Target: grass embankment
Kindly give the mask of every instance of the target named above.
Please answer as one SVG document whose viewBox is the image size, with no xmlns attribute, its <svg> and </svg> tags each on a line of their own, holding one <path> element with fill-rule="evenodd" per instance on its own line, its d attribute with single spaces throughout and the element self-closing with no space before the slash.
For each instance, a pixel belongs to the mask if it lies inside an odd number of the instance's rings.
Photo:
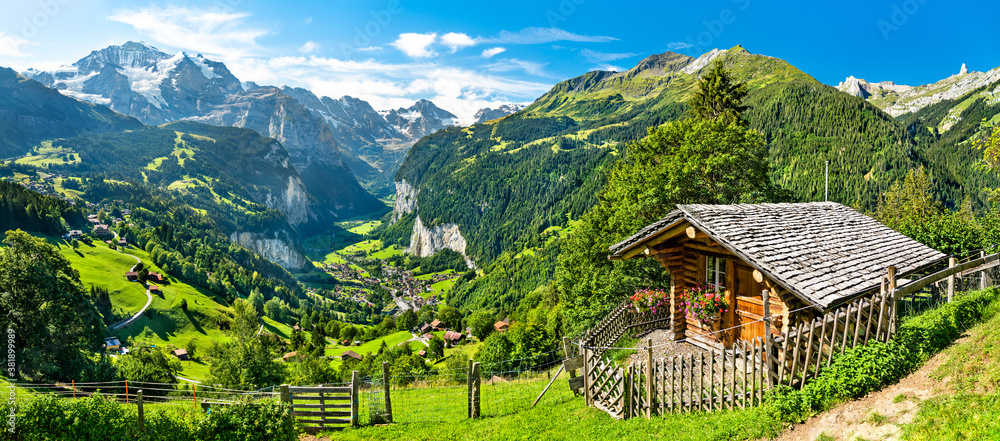
<svg viewBox="0 0 1000 441">
<path fill-rule="evenodd" d="M 966 340 L 945 350 L 942 354 L 947 359 L 932 373 L 932 378 L 940 382 L 940 388 L 950 391 L 920 402 L 914 422 L 903 426 L 903 432 L 909 439 L 952 440 L 1000 439 L 1000 350 L 1000 315 L 971 329 Z"/>
<path fill-rule="evenodd" d="M 132 337 L 136 345 L 172 346 L 178 348 L 186 348 L 198 358 L 198 351 L 206 348 L 213 342 L 227 338 L 220 329 L 220 324 L 231 320 L 231 308 L 220 298 L 206 290 L 176 280 L 168 284 L 159 284 L 160 294 L 153 294 L 152 304 L 142 317 L 129 327 L 111 333 L 122 339 Z M 127 281 L 124 275 L 136 262 L 134 256 L 138 257 L 149 271 L 165 274 L 152 260 L 146 251 L 133 248 L 120 252 L 111 249 L 102 242 L 95 242 L 91 247 L 82 243 L 76 251 L 65 241 L 52 237 L 46 237 L 47 241 L 58 249 L 80 273 L 82 284 L 86 287 L 103 287 L 108 289 L 113 308 L 129 315 L 138 312 L 147 302 L 146 290 L 140 283 Z M 208 365 L 198 361 L 183 361 L 180 376 L 200 381 L 208 377 Z M 180 306 L 185 299 L 188 305 L 186 311 Z M 191 352 L 192 342 L 197 349 Z"/>
<path fill-rule="evenodd" d="M 1000 318 L 994 318 L 1000 306 L 1000 290 L 992 289 L 958 296 L 954 302 L 901 322 L 896 340 L 888 344 L 876 343 L 847 351 L 802 390 L 780 389 L 763 407 L 723 412 L 668 415 L 647 420 L 643 418 L 621 421 L 613 420 L 604 412 L 585 406 L 581 398 L 531 408 L 529 399 L 517 404 L 519 411 L 510 415 L 474 420 L 463 418 L 355 429 L 337 433 L 337 439 L 395 439 L 418 440 L 467 439 L 623 439 L 720 440 L 774 438 L 790 422 L 801 421 L 835 405 L 864 395 L 896 382 L 940 350 L 948 346 L 968 328 L 984 320 L 990 320 L 981 334 L 982 347 L 956 348 L 955 362 L 943 364 L 941 375 L 968 376 L 960 382 L 967 388 L 986 391 L 929 401 L 921 406 L 921 413 L 910 431 L 919 439 L 997 439 L 1000 434 L 1000 395 L 990 388 L 1000 381 L 1000 368 L 994 360 L 1000 353 L 1000 336 L 990 330 L 1000 326 Z M 412 404 L 430 408 L 434 403 Z M 566 380 L 561 378 L 556 383 L 564 386 Z M 961 436 L 961 430 L 974 436 Z M 483 402 L 488 400 L 484 387 Z"/>
</svg>

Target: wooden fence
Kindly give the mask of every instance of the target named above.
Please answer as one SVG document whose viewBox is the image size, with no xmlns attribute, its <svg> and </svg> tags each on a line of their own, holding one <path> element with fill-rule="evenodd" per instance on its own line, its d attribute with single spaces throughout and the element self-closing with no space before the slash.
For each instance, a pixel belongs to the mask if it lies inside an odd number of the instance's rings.
<svg viewBox="0 0 1000 441">
<path fill-rule="evenodd" d="M 587 403 L 603 410 L 617 418 L 627 418 L 677 412 L 706 411 L 751 407 L 761 403 L 765 392 L 777 384 L 799 388 L 832 364 L 834 356 L 854 347 L 876 341 L 887 342 L 896 334 L 899 299 L 916 293 L 932 283 L 947 280 L 949 301 L 954 292 L 955 277 L 980 272 L 978 288 L 985 288 L 994 284 L 984 271 L 999 265 L 1000 253 L 958 264 L 952 258 L 948 268 L 911 282 L 897 289 L 895 269 L 890 267 L 878 293 L 854 300 L 810 321 L 794 324 L 786 334 L 772 338 L 768 291 L 763 291 L 765 338 L 749 342 L 737 341 L 731 348 L 710 350 L 694 354 L 654 359 L 652 341 L 648 339 L 643 359 L 621 367 L 603 357 L 605 350 L 627 331 L 647 330 L 669 324 L 669 312 L 645 317 L 629 312 L 627 302 L 614 310 L 573 348 L 568 344 L 564 368 L 572 374 L 578 369 L 583 369 L 582 381 L 571 380 L 571 389 L 582 389 Z"/>
<path fill-rule="evenodd" d="M 341 429 L 348 425 L 357 426 L 358 418 L 358 373 L 354 371 L 351 386 L 327 387 L 300 387 L 285 385 L 281 385 L 280 390 L 281 401 L 291 406 L 290 416 L 295 417 L 304 430 L 310 433 L 314 433 L 324 430 L 334 430 Z"/>
</svg>

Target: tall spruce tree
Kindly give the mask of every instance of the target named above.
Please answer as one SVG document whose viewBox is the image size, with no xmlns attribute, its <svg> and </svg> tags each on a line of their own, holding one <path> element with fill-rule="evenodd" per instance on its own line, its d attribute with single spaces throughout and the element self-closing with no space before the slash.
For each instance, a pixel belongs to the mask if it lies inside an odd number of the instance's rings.
<svg viewBox="0 0 1000 441">
<path fill-rule="evenodd" d="M 722 60 L 717 58 L 710 69 L 699 79 L 699 88 L 689 100 L 688 105 L 690 106 L 689 115 L 695 118 L 707 120 L 721 120 L 725 122 L 739 122 L 743 125 L 747 124 L 742 115 L 747 108 L 741 104 L 748 92 L 745 82 L 736 82 L 724 67 Z"/>
</svg>

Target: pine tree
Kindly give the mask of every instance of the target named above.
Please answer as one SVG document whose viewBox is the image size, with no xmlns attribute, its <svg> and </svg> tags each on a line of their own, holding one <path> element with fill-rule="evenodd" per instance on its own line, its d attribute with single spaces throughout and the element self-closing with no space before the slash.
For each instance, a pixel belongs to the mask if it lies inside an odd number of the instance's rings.
<svg viewBox="0 0 1000 441">
<path fill-rule="evenodd" d="M 741 104 L 748 91 L 746 84 L 742 82 L 735 82 L 728 70 L 725 69 L 721 60 L 716 59 L 709 71 L 699 79 L 699 88 L 688 102 L 690 108 L 689 115 L 696 118 L 711 120 L 722 120 L 726 122 L 738 121 L 741 125 L 746 125 L 746 121 L 742 119 L 742 114 L 748 107 Z"/>
</svg>

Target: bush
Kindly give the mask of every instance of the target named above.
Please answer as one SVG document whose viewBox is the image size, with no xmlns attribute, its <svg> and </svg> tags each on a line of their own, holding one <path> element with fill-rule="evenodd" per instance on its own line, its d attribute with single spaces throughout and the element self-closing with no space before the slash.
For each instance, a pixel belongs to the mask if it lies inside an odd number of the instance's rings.
<svg viewBox="0 0 1000 441">
<path fill-rule="evenodd" d="M 778 386 L 770 393 L 766 408 L 773 418 L 793 422 L 800 422 L 838 402 L 863 396 L 884 386 L 895 382 L 911 372 L 935 353 L 948 346 L 969 327 L 995 315 L 1000 307 L 1000 289 L 992 288 L 987 290 L 969 293 L 955 298 L 953 302 L 908 319 L 899 326 L 895 339 L 887 343 L 877 342 L 847 350 L 841 355 L 836 356 L 831 367 L 822 371 L 818 377 L 799 390 L 784 386 Z"/>
<path fill-rule="evenodd" d="M 26 399 L 19 403 L 16 416 L 17 428 L 15 436 L 5 432 L 1 439 L 22 440 L 75 441 L 135 440 L 148 441 L 296 441 L 297 434 L 294 424 L 288 414 L 288 406 L 277 402 L 241 400 L 233 405 L 217 408 L 206 415 L 198 411 L 149 407 L 145 413 L 145 432 L 138 431 L 138 415 L 136 406 L 122 404 L 100 394 L 95 394 L 91 397 L 73 400 L 48 396 Z"/>
<path fill-rule="evenodd" d="M 242 399 L 235 404 L 219 408 L 203 420 L 199 428 L 199 439 L 207 441 L 294 441 L 298 440 L 296 428 L 288 413 L 289 409 L 288 405 L 273 401 L 253 401 Z"/>
</svg>

